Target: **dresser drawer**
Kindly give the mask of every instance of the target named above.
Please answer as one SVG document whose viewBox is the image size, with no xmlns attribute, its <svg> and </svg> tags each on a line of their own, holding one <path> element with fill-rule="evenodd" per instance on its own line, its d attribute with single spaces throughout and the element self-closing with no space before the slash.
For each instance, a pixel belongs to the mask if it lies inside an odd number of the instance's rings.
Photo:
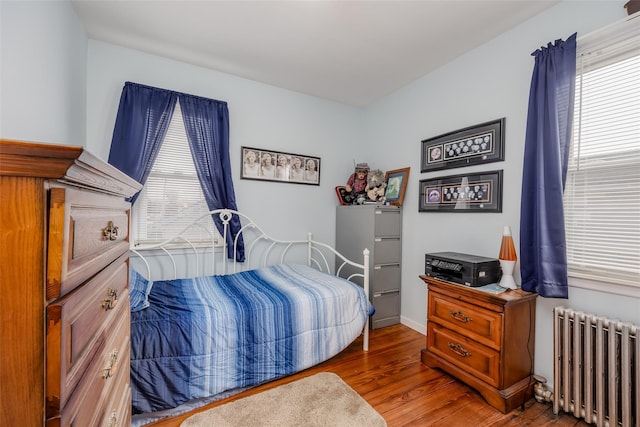
<svg viewBox="0 0 640 427">
<path fill-rule="evenodd" d="M 49 190 L 49 240 L 47 260 L 47 300 L 53 300 L 68 293 L 121 255 L 129 250 L 129 205 L 120 197 L 73 188 L 55 187 Z"/>
<path fill-rule="evenodd" d="M 459 300 L 450 298 L 437 293 L 433 292 L 428 299 L 428 318 L 430 322 L 435 322 L 458 333 L 497 350 L 501 349 L 502 326 L 503 314 L 484 309 L 480 307 L 469 304 Z"/>
<path fill-rule="evenodd" d="M 130 350 L 129 331 L 130 323 L 128 307 L 124 307 L 124 302 L 129 302 L 123 300 L 123 305 L 116 311 L 117 319 L 104 333 L 108 335 L 101 342 L 99 348 L 91 362 L 88 369 L 59 415 L 50 419 L 49 424 L 58 426 L 100 426 L 109 419 L 109 413 L 114 409 L 107 406 L 112 404 L 117 394 L 117 399 L 125 398 L 128 387 L 130 367 Z"/>
<path fill-rule="evenodd" d="M 500 361 L 499 352 L 485 347 L 450 330 L 442 328 L 435 324 L 429 321 L 427 329 L 427 347 L 430 352 L 453 364 L 459 368 L 471 374 L 485 382 L 495 387 L 500 386 Z"/>
<path fill-rule="evenodd" d="M 71 294 L 47 307 L 47 355 L 46 366 L 47 372 L 46 391 L 48 416 L 58 412 L 65 403 L 85 372 L 99 346 L 104 344 L 104 335 L 117 315 L 121 316 L 124 310 L 128 317 L 128 253 L 126 253 L 80 288 Z"/>
<path fill-rule="evenodd" d="M 108 427 L 125 426 L 129 427 L 131 424 L 131 399 L 130 376 L 130 364 L 129 337 L 127 333 L 126 340 L 126 351 L 122 345 L 118 355 L 119 360 L 116 368 L 113 369 L 114 376 L 106 380 L 112 382 L 111 387 L 105 388 L 104 392 L 104 404 L 101 410 L 96 412 L 94 425 Z M 109 359 L 105 358 L 103 363 L 109 363 Z M 107 348 L 114 348 L 114 346 L 108 346 Z M 106 354 L 110 357 L 110 351 Z"/>
<path fill-rule="evenodd" d="M 102 421 L 97 424 L 98 425 L 106 427 L 131 427 L 131 389 L 128 375 L 122 375 L 114 390 L 118 390 L 117 393 L 111 393 L 110 399 L 105 406 L 105 410 L 102 415 Z"/>
</svg>

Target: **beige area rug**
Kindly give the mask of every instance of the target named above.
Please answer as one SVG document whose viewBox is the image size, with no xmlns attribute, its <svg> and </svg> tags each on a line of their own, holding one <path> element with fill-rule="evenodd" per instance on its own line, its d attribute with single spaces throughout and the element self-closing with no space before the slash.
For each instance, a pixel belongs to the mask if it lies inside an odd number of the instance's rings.
<svg viewBox="0 0 640 427">
<path fill-rule="evenodd" d="M 385 427 L 387 422 L 360 395 L 351 388 L 336 374 L 326 372 L 317 374 L 229 403 L 189 417 L 180 426 L 185 427 L 217 427 L 292 426 L 371 427 Z"/>
</svg>

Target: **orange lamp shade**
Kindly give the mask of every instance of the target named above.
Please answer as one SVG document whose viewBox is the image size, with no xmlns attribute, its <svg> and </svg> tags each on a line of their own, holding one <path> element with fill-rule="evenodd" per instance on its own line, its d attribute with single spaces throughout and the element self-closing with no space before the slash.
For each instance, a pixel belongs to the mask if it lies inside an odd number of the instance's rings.
<svg viewBox="0 0 640 427">
<path fill-rule="evenodd" d="M 517 261 L 517 257 L 510 226 L 505 226 L 504 229 L 501 244 L 499 255 L 499 260 Z"/>
</svg>

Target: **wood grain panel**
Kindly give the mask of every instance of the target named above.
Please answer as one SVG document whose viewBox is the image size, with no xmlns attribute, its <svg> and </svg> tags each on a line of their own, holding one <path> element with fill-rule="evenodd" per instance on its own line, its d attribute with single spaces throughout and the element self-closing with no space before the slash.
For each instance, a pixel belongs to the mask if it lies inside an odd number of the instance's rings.
<svg viewBox="0 0 640 427">
<path fill-rule="evenodd" d="M 81 153 L 83 148 L 62 145 L 42 144 L 20 141 L 0 139 L 0 174 L 7 176 L 20 176 L 44 178 L 60 178 L 64 176 L 67 170 Z"/>
<path fill-rule="evenodd" d="M 1 175 L 0 180 L 0 269 L 0 293 L 2 300 L 0 311 L 0 341 L 2 345 L 2 353 L 0 361 L 0 425 L 5 426 L 27 425 L 32 426 L 40 425 L 44 415 L 44 389 L 33 385 L 41 384 L 44 366 L 44 322 L 43 311 L 44 289 L 44 269 L 45 213 L 43 208 L 45 200 L 44 181 L 39 178 L 19 178 Z M 13 408 L 25 408 L 19 412 Z"/>
</svg>

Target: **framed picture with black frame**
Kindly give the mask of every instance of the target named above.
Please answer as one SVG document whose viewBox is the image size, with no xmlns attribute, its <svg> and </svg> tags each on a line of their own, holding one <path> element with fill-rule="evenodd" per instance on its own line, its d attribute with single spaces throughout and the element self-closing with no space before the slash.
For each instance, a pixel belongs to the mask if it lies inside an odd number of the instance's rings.
<svg viewBox="0 0 640 427">
<path fill-rule="evenodd" d="M 494 162 L 504 160 L 504 135 L 505 117 L 496 120 L 472 126 L 421 141 L 421 172 L 426 172 Z"/>
<path fill-rule="evenodd" d="M 312 185 L 320 185 L 320 158 L 307 155 L 302 155 L 271 150 L 248 147 L 241 147 L 241 179 L 282 182 Z"/>
<path fill-rule="evenodd" d="M 487 212 L 498 213 L 502 212 L 502 194 L 503 174 L 502 170 L 490 171 L 438 177 L 421 180 L 419 186 L 419 212 Z"/>
</svg>

